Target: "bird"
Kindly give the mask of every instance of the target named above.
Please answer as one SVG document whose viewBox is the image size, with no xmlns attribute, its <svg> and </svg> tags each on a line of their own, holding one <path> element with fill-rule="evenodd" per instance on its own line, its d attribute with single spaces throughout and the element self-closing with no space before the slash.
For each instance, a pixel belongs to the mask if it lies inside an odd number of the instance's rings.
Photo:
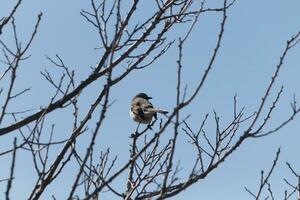
<svg viewBox="0 0 300 200">
<path fill-rule="evenodd" d="M 132 99 L 129 113 L 131 118 L 136 122 L 144 124 L 150 124 L 150 121 L 151 123 L 153 116 L 156 120 L 157 118 L 157 113 L 166 114 L 168 113 L 168 111 L 157 108 L 154 107 L 149 100 L 153 98 L 151 96 L 150 98 L 147 94 L 143 93 L 139 93 L 132 98 Z"/>
</svg>

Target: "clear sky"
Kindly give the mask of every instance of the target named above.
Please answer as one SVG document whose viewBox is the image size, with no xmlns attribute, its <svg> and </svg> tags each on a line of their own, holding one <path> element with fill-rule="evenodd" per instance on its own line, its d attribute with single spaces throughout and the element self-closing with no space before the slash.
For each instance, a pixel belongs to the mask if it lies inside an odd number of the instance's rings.
<svg viewBox="0 0 300 200">
<path fill-rule="evenodd" d="M 250 115 L 259 104 L 286 44 L 286 40 L 300 30 L 300 0 L 238 0 L 228 12 L 228 19 L 221 48 L 213 68 L 203 89 L 190 108 L 184 110 L 184 114 L 191 114 L 190 123 L 195 130 L 207 112 L 212 114 L 206 132 L 214 134 L 212 112 L 216 109 L 221 119 L 221 125 L 229 121 L 232 115 L 233 96 L 237 94 L 239 107 L 245 106 L 245 112 Z M 54 57 L 57 53 L 69 67 L 75 70 L 77 84 L 88 75 L 91 67 L 95 66 L 101 53 L 94 48 L 99 47 L 99 39 L 95 30 L 80 15 L 80 10 L 89 8 L 89 1 L 67 0 L 46 0 L 42 1 L 24 0 L 16 16 L 16 21 L 20 37 L 26 41 L 29 37 L 38 13 L 43 11 L 43 17 L 38 33 L 30 50 L 31 57 L 24 62 L 18 77 L 17 86 L 20 90 L 31 86 L 31 91 L 10 107 L 10 111 L 38 108 L 47 103 L 54 91 L 42 77 L 40 71 L 47 70 L 54 73 L 54 69 L 45 56 Z M 256 191 L 260 180 L 260 170 L 270 168 L 278 146 L 282 151 L 278 165 L 271 179 L 274 192 L 278 199 L 283 198 L 285 189 L 289 189 L 282 179 L 291 177 L 284 162 L 288 161 L 300 172 L 299 142 L 300 138 L 300 117 L 296 117 L 294 121 L 277 133 L 268 137 L 247 141 L 216 170 L 206 178 L 172 199 L 204 199 L 208 200 L 243 199 L 251 199 L 244 186 Z M 130 141 L 129 134 L 136 129 L 136 124 L 129 118 L 128 111 L 131 98 L 137 93 L 143 91 L 153 97 L 153 104 L 171 111 L 175 103 L 176 63 L 178 51 L 176 43 L 168 53 L 145 70 L 135 71 L 112 90 L 111 99 L 116 101 L 108 112 L 105 123 L 97 144 L 99 149 L 111 148 L 112 155 L 118 155 L 121 163 L 128 158 Z M 183 54 L 183 84 L 188 84 L 188 94 L 193 90 L 206 65 L 214 47 L 220 22 L 220 15 L 208 14 L 202 17 L 188 41 L 184 46 Z M 299 98 L 300 46 L 296 46 L 289 53 L 270 97 L 274 98 L 281 85 L 285 85 L 283 95 L 267 129 L 272 127 L 285 119 L 291 112 L 290 105 L 294 92 Z M 31 158 L 29 153 L 18 151 L 16 178 L 14 182 L 12 199 L 25 199 L 35 180 L 31 171 Z M 54 134 L 59 140 L 68 136 L 71 124 L 67 124 L 66 113 L 56 111 L 48 117 L 51 123 L 56 123 L 58 132 Z M 66 189 L 61 185 L 66 185 L 73 181 L 67 177 L 56 179 L 54 185 L 49 187 L 43 199 L 49 199 L 53 193 L 59 199 L 65 199 Z M 81 108 L 80 113 L 82 117 L 102 85 L 98 82 L 86 90 L 80 102 Z M 184 136 L 180 135 L 176 156 L 183 163 L 189 163 L 191 151 Z M 5 165 L 10 163 L 10 156 L 0 158 L 0 179 L 5 177 L 9 169 Z M 0 16 L 5 14 L 14 1 L 4 0 L 0 2 Z M 0 142 L 0 151 L 11 145 L 13 135 L 0 138 L 8 143 Z M 182 28 L 168 34 L 170 40 L 182 36 Z M 13 41 L 9 31 L 0 36 L 9 44 Z M 6 184 L 2 182 L 0 186 L 0 200 L 4 194 Z M 147 0 L 138 14 L 147 14 Z M 211 0 L 211 5 L 217 5 L 220 0 Z M 73 166 L 68 166 L 65 170 L 71 170 Z"/>
</svg>

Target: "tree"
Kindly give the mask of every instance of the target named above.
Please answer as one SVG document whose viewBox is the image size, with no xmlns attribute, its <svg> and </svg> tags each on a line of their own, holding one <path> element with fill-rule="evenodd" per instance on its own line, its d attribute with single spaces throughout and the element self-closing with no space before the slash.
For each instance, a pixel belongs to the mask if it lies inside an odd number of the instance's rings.
<svg viewBox="0 0 300 200">
<path fill-rule="evenodd" d="M 205 0 L 201 1 L 185 0 L 151 1 L 148 7 L 150 14 L 143 14 L 144 1 L 134 0 L 129 3 L 119 0 L 90 0 L 90 8 L 81 10 L 80 14 L 96 33 L 98 38 L 97 49 L 98 56 L 97 64 L 89 69 L 89 74 L 78 81 L 79 72 L 67 65 L 60 55 L 45 57 L 54 68 L 41 72 L 41 76 L 52 86 L 52 97 L 46 98 L 47 104 L 39 105 L 39 109 L 14 109 L 15 100 L 20 102 L 31 89 L 17 86 L 18 77 L 22 78 L 21 68 L 30 58 L 29 53 L 39 32 L 43 14 L 38 14 L 29 39 L 21 41 L 17 21 L 22 0 L 18 0 L 8 14 L 0 20 L 0 35 L 6 33 L 14 43 L 4 41 L 7 36 L 0 40 L 2 48 L 1 88 L 0 92 L 2 105 L 0 116 L 0 138 L 13 137 L 13 146 L 1 149 L 0 158 L 11 154 L 11 165 L 6 166 L 9 173 L 5 177 L 1 177 L 1 182 L 6 183 L 5 197 L 9 200 L 14 188 L 15 172 L 22 164 L 17 162 L 18 155 L 25 153 L 31 155 L 32 172 L 35 183 L 31 185 L 31 191 L 23 196 L 29 199 L 49 198 L 46 190 L 67 177 L 72 183 L 66 186 L 63 197 L 69 199 L 97 199 L 109 194 L 109 198 L 130 199 L 164 199 L 174 197 L 205 178 L 214 171 L 229 157 L 234 154 L 245 141 L 269 136 L 283 128 L 293 120 L 300 111 L 295 96 L 291 104 L 291 114 L 271 128 L 269 127 L 273 114 L 283 92 L 283 86 L 276 92 L 274 86 L 288 54 L 299 42 L 300 32 L 295 33 L 288 39 L 272 75 L 257 107 L 251 112 L 245 112 L 245 107 L 239 107 L 237 95 L 233 97 L 233 113 L 230 120 L 222 120 L 217 111 L 199 116 L 192 116 L 185 113 L 184 109 L 195 109 L 193 105 L 205 85 L 218 57 L 224 37 L 228 14 L 235 5 L 236 1 L 223 0 L 221 4 L 214 6 Z M 104 149 L 100 144 L 106 121 L 116 121 L 117 116 L 112 116 L 109 110 L 113 108 L 115 101 L 111 94 L 119 85 L 124 84 L 130 75 L 137 71 L 145 71 L 165 56 L 172 49 L 176 49 L 176 82 L 173 86 L 176 91 L 175 103 L 167 116 L 154 120 L 148 127 L 140 127 L 128 134 L 131 140 L 129 157 L 123 160 L 124 154 L 111 155 L 114 145 Z M 208 14 L 216 15 L 219 21 L 213 49 L 192 89 L 184 85 L 185 80 L 183 74 L 188 69 L 183 61 L 185 56 L 184 51 L 193 31 L 199 26 L 199 19 Z M 193 149 L 192 158 L 189 163 L 180 163 L 176 151 L 180 151 L 179 137 L 190 144 Z M 246 189 L 254 198 L 260 199 L 263 187 L 270 186 L 268 180 L 276 164 L 279 154 L 279 150 L 267 178 L 262 175 L 260 188 L 257 195 Z M 66 116 L 64 128 L 59 128 L 60 115 Z M 299 192 L 299 186 L 286 182 L 294 188 L 293 194 Z M 56 133 L 69 131 L 62 140 Z M 289 168 L 299 180 L 299 176 L 288 163 Z M 173 40 L 170 33 L 180 30 Z M 89 88 L 93 88 L 93 95 L 87 95 Z M 191 124 L 192 118 L 196 119 L 201 123 Z M 272 190 L 268 187 L 269 194 L 273 197 Z M 206 127 L 214 124 L 212 130 Z M 54 190 L 52 198 L 57 199 Z M 0 143 L 7 143 L 6 139 Z M 286 195 L 286 199 L 293 197 Z"/>
</svg>

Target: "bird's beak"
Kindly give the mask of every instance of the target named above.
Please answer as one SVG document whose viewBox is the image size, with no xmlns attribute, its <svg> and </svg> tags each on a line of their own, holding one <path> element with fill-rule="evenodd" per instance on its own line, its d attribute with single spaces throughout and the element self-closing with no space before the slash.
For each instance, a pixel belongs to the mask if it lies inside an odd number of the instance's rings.
<svg viewBox="0 0 300 200">
<path fill-rule="evenodd" d="M 148 99 L 152 99 L 152 97 L 148 97 Z"/>
</svg>

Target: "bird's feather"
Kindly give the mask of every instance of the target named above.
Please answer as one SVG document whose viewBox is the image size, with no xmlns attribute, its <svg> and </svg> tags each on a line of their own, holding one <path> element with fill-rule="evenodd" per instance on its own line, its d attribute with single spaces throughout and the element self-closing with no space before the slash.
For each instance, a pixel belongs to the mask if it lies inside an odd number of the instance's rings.
<svg viewBox="0 0 300 200">
<path fill-rule="evenodd" d="M 146 124 L 150 123 L 153 117 L 156 119 L 157 119 L 157 113 L 165 114 L 169 112 L 168 111 L 156 108 L 146 99 L 142 97 L 140 96 L 142 95 L 138 95 L 133 98 L 131 103 L 130 114 L 134 121 L 138 121 L 137 122 Z"/>
</svg>

